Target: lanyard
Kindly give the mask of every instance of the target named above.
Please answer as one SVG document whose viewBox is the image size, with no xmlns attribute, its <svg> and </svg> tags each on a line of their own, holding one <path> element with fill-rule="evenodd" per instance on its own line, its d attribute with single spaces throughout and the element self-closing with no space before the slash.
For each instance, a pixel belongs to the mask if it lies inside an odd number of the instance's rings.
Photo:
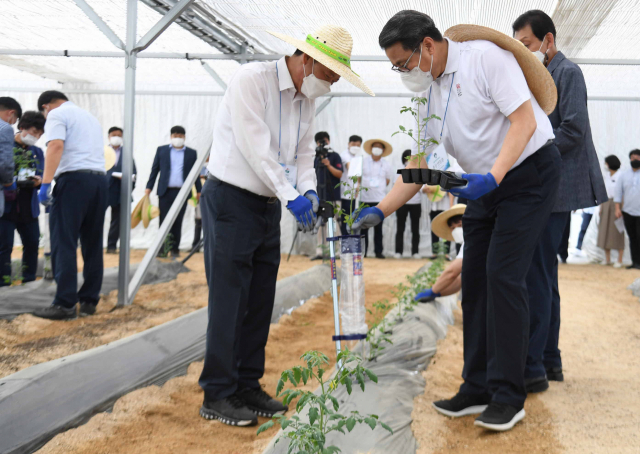
<svg viewBox="0 0 640 454">
<path fill-rule="evenodd" d="M 448 96 L 448 98 L 443 119 L 442 120 L 442 126 L 439 141 L 440 142 L 442 141 L 442 137 L 446 119 L 446 114 L 447 116 L 449 102 L 453 84 L 455 76 L 455 71 L 452 75 L 452 79 Z M 427 118 L 429 117 L 430 109 L 430 102 L 432 89 L 431 85 L 429 92 Z M 426 130 L 427 128 L 425 127 L 424 139 L 426 139 L 426 134 L 427 134 Z"/>
<path fill-rule="evenodd" d="M 279 163 L 281 159 L 281 127 L 282 105 L 282 91 L 279 91 L 279 97 L 280 101 L 279 110 L 279 138 L 278 159 Z M 294 165 L 297 164 L 297 160 L 299 140 L 301 121 L 301 114 L 302 100 L 299 101 L 300 106 L 299 113 L 299 123 L 297 137 L 296 147 L 296 151 L 294 157 Z M 276 61 L 276 74 L 279 83 L 279 77 L 277 63 Z"/>
</svg>

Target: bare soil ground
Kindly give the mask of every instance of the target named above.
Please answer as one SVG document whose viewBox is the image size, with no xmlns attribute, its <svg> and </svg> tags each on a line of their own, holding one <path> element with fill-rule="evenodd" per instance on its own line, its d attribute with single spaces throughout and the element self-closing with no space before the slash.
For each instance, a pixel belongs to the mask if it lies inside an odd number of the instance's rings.
<svg viewBox="0 0 640 454">
<path fill-rule="evenodd" d="M 440 416 L 431 406 L 432 401 L 453 396 L 461 385 L 462 357 L 462 331 L 460 310 L 456 315 L 456 323 L 438 346 L 438 350 L 429 367 L 423 374 L 427 383 L 424 394 L 415 399 L 412 427 L 420 446 L 417 454 L 506 453 L 539 454 L 574 453 L 640 453 L 640 304 L 626 287 L 639 275 L 637 270 L 619 270 L 598 265 L 561 265 L 559 270 L 562 319 L 560 345 L 563 355 L 565 382 L 551 382 L 550 390 L 529 397 L 525 405 L 526 418 L 508 433 L 490 433 L 474 426 L 472 416 L 455 419 Z"/>
<path fill-rule="evenodd" d="M 86 453 L 135 454 L 150 453 L 166 454 L 178 452 L 185 453 L 246 454 L 261 452 L 276 432 L 276 427 L 256 437 L 256 427 L 244 428 L 226 426 L 216 421 L 206 421 L 199 417 L 199 408 L 202 402 L 203 394 L 197 383 L 202 367 L 202 361 L 191 365 L 186 376 L 173 379 L 160 388 L 153 386 L 135 391 L 117 401 L 112 412 L 97 415 L 85 425 L 56 436 L 40 452 L 73 454 Z M 332 301 L 329 291 L 322 296 L 311 300 L 288 316 L 284 316 L 278 324 L 272 325 L 266 352 L 266 373 L 262 382 L 268 392 L 274 394 L 280 372 L 299 363 L 299 357 L 306 351 L 312 349 L 323 351 L 335 362 L 335 348 L 331 338 L 333 331 Z M 416 272 L 425 262 L 413 260 L 388 260 L 364 259 L 367 304 L 370 308 L 375 301 L 385 299 L 393 300 L 390 293 L 394 285 L 404 280 L 405 276 Z M 297 272 L 303 269 L 300 262 Z M 260 418 L 262 424 L 266 419 Z"/>
<path fill-rule="evenodd" d="M 102 298 L 96 315 L 67 322 L 51 321 L 38 318 L 28 314 L 22 315 L 11 321 L 0 320 L 0 378 L 35 364 L 45 362 L 102 345 L 156 326 L 206 306 L 208 291 L 204 269 L 203 253 L 198 253 L 185 264 L 192 272 L 179 274 L 176 280 L 160 284 L 142 286 L 131 306 L 113 311 L 117 301 L 117 290 Z M 292 256 L 289 262 L 283 258 L 279 273 L 279 279 L 298 273 L 318 264 L 302 256 Z M 118 255 L 105 255 L 105 267 L 118 266 Z M 131 263 L 141 262 L 146 250 L 134 250 L 131 254 Z"/>
</svg>

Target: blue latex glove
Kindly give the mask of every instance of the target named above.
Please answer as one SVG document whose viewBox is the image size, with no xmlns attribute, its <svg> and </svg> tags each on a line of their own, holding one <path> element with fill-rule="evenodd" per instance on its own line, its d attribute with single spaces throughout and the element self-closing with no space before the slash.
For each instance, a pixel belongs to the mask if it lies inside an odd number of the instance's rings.
<svg viewBox="0 0 640 454">
<path fill-rule="evenodd" d="M 3 190 L 9 191 L 13 191 L 17 190 L 17 185 L 16 180 L 14 177 L 13 183 L 9 186 L 5 186 L 4 185 Z"/>
<path fill-rule="evenodd" d="M 51 189 L 51 183 L 43 183 L 38 193 L 38 198 L 40 203 L 45 206 L 49 206 L 52 202 Z"/>
<path fill-rule="evenodd" d="M 361 229 L 365 229 L 373 227 L 381 223 L 384 219 L 384 214 L 379 208 L 375 207 L 366 207 L 360 211 L 355 221 L 349 230 L 352 233 L 358 233 Z"/>
<path fill-rule="evenodd" d="M 416 295 L 415 300 L 415 301 L 422 302 L 429 302 L 435 300 L 436 297 L 440 297 L 441 295 L 440 293 L 436 293 L 430 288 L 422 291 Z"/>
<path fill-rule="evenodd" d="M 287 203 L 287 208 L 295 218 L 298 224 L 298 229 L 305 233 L 313 231 L 316 220 L 316 216 L 313 210 L 313 205 L 311 201 L 304 196 L 299 196 L 294 200 Z"/>
<path fill-rule="evenodd" d="M 464 187 L 452 188 L 449 192 L 455 196 L 466 198 L 470 200 L 475 200 L 490 192 L 498 187 L 498 185 L 494 177 L 491 173 L 485 175 L 479 174 L 463 174 L 462 178 L 468 180 L 468 184 Z"/>
</svg>

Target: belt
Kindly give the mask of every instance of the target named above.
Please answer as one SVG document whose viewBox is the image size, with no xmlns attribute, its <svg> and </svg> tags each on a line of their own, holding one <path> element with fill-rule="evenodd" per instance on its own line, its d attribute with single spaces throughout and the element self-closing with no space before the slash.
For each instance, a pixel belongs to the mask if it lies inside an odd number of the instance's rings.
<svg viewBox="0 0 640 454">
<path fill-rule="evenodd" d="M 262 196 L 254 193 L 246 189 L 238 187 L 223 181 L 210 174 L 208 176 L 208 180 L 221 183 L 223 185 L 228 186 L 232 188 L 248 195 L 261 201 L 269 204 L 273 204 L 278 201 L 278 197 L 272 197 Z"/>
<path fill-rule="evenodd" d="M 68 174 L 78 173 L 89 174 L 106 176 L 106 172 L 102 171 L 87 170 L 81 169 L 82 170 L 77 170 L 65 172 L 62 173 L 56 177 L 54 178 L 57 179 Z"/>
</svg>

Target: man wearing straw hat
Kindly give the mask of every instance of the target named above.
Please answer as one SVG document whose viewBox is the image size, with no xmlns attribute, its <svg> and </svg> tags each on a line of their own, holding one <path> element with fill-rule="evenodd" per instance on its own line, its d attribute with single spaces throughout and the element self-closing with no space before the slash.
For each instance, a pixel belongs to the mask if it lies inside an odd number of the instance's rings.
<svg viewBox="0 0 640 454">
<path fill-rule="evenodd" d="M 513 38 L 491 29 L 473 25 L 459 25 L 448 30 L 443 37 L 429 16 L 418 11 L 401 11 L 388 21 L 379 37 L 379 42 L 407 88 L 428 99 L 426 105 L 420 104 L 421 116 L 436 115 L 442 119 L 428 122 L 425 137 L 435 139 L 469 174 L 462 174 L 469 184 L 450 190 L 452 194 L 469 200 L 464 216 L 464 257 L 462 279 L 462 299 L 464 342 L 463 383 L 456 397 L 434 403 L 435 410 L 452 417 L 481 413 L 474 425 L 497 431 L 509 430 L 525 416 L 524 403 L 526 396 L 524 373 L 527 351 L 529 318 L 526 276 L 536 244 L 552 210 L 558 186 L 560 155 L 553 141 L 553 131 L 546 114 L 554 109 L 557 95 L 552 78 L 531 52 Z M 378 207 L 364 209 L 354 227 L 372 227 L 409 200 L 418 190 L 420 185 L 404 184 L 400 179 Z"/>
<path fill-rule="evenodd" d="M 277 33 L 270 33 L 298 49 L 294 54 L 273 62 L 247 64 L 239 68 L 229 84 L 217 116 L 213 140 L 215 144 L 208 168 L 210 173 L 201 197 L 206 273 L 209 286 L 209 317 L 204 368 L 199 382 L 205 394 L 200 413 L 205 419 L 217 419 L 229 425 L 245 426 L 257 424 L 257 415 L 268 417 L 286 412 L 287 408 L 262 390 L 259 382 L 265 368 L 265 350 L 272 314 L 280 256 L 280 231 L 281 205 L 285 206 L 295 218 L 300 229 L 307 232 L 314 229 L 319 202 L 313 163 L 315 155 L 313 142 L 315 107 L 314 99 L 330 92 L 331 86 L 342 77 L 368 94 L 374 94 L 350 68 L 352 38 L 346 29 L 335 26 L 322 26 L 302 41 Z"/>
</svg>

